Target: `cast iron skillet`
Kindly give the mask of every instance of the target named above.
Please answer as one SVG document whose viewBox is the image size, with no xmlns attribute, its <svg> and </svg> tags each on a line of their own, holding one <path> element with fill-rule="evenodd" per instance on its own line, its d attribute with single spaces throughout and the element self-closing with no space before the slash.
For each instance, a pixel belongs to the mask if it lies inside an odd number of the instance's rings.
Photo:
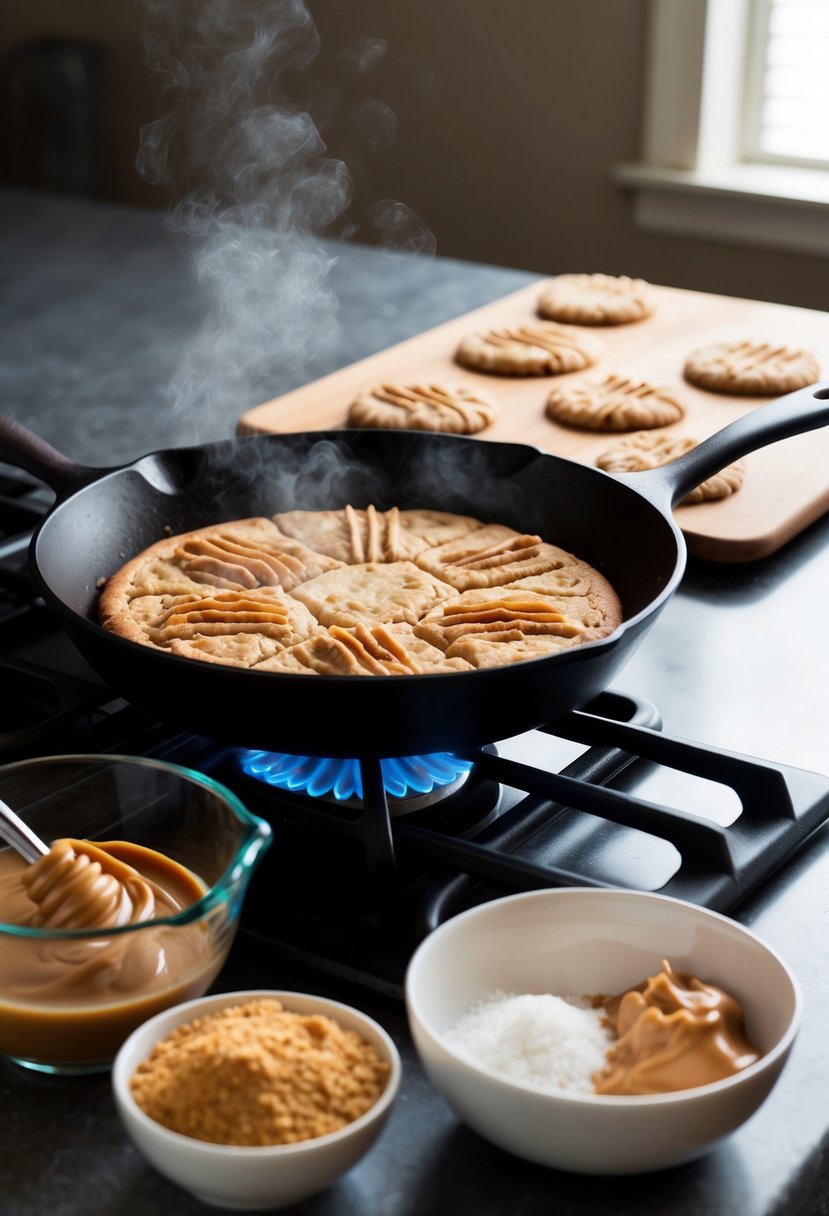
<svg viewBox="0 0 829 1216">
<path fill-rule="evenodd" d="M 829 423 L 829 382 L 802 389 L 741 418 L 668 467 L 619 477 L 524 446 L 427 433 L 362 430 L 265 435 L 157 452 L 115 470 L 80 467 L 11 419 L 0 417 L 0 458 L 47 481 L 59 500 L 34 536 L 30 557 L 39 587 L 88 661 L 124 697 L 162 718 L 225 743 L 308 755 L 384 757 L 419 754 L 491 742 L 547 722 L 590 700 L 610 683 L 657 617 L 682 577 L 687 552 L 670 508 L 705 478 L 749 450 Z M 95 623 L 99 582 L 161 537 L 222 521 L 292 509 L 339 508 L 349 502 L 356 507 L 425 507 L 472 515 L 539 535 L 587 560 L 604 573 L 621 597 L 625 620 L 610 637 L 550 656 L 503 667 L 447 674 L 403 677 L 323 677 L 249 671 L 178 657 L 114 636 Z"/>
</svg>

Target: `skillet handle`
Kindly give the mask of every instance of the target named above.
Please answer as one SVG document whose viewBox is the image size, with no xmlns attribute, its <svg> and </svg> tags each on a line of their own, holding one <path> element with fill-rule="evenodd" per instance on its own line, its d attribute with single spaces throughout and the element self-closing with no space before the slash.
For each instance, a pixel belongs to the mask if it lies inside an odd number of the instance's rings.
<svg viewBox="0 0 829 1216">
<path fill-rule="evenodd" d="M 741 456 L 774 442 L 829 424 L 829 381 L 822 381 L 798 390 L 743 416 L 702 442 L 689 452 L 667 465 L 641 472 L 615 475 L 644 493 L 658 505 L 673 507 L 702 482 Z"/>
<path fill-rule="evenodd" d="M 28 472 L 48 485 L 55 491 L 59 498 L 63 498 L 100 477 L 103 470 L 78 464 L 58 451 L 17 420 L 6 414 L 0 414 L 0 460 Z"/>
</svg>

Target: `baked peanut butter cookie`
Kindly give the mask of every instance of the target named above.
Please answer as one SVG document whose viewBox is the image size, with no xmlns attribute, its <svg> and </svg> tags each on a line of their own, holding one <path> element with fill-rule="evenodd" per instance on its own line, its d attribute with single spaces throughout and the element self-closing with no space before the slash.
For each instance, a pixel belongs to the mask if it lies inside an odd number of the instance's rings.
<svg viewBox="0 0 829 1216">
<path fill-rule="evenodd" d="M 459 385 L 403 384 L 382 384 L 360 394 L 351 405 L 348 416 L 348 424 L 354 427 L 401 428 L 461 434 L 474 434 L 488 426 L 497 417 L 498 407 L 490 395 Z"/>
<path fill-rule="evenodd" d="M 260 518 L 233 521 L 166 538 L 138 555 L 105 583 L 98 606 L 102 626 L 131 640 L 185 658 L 263 671 L 313 675 L 422 675 L 501 665 L 547 654 L 610 634 L 622 620 L 620 600 L 594 568 L 536 536 L 461 515 L 425 509 L 356 509 L 349 505 L 340 510 L 284 512 L 271 520 Z"/>
<path fill-rule="evenodd" d="M 785 345 L 750 341 L 729 343 L 716 343 L 695 350 L 688 358 L 684 367 L 685 378 L 697 387 L 723 394 L 768 396 L 790 392 L 813 383 L 820 377 L 819 361 L 810 351 Z"/>
<path fill-rule="evenodd" d="M 558 387 L 551 392 L 547 401 L 546 412 L 549 418 L 566 426 L 583 430 L 620 432 L 667 426 L 679 421 L 685 413 L 683 405 L 670 390 L 612 374 L 600 382 L 585 382 Z"/>
<path fill-rule="evenodd" d="M 688 437 L 680 437 L 643 432 L 631 436 L 600 455 L 596 460 L 597 467 L 609 472 L 630 472 L 647 470 L 669 464 L 698 445 L 698 440 Z M 737 492 L 743 484 L 745 477 L 745 465 L 741 462 L 734 462 L 706 480 L 683 499 L 682 505 L 686 505 L 725 498 Z"/>
<path fill-rule="evenodd" d="M 600 274 L 565 274 L 554 277 L 542 291 L 538 304 L 539 315 L 552 320 L 581 325 L 615 325 L 641 320 L 653 312 L 647 283 L 642 279 Z"/>
<path fill-rule="evenodd" d="M 548 322 L 538 321 L 512 327 L 507 327 L 470 335 L 461 342 L 456 355 L 458 363 L 478 371 L 517 376 L 556 375 L 585 369 L 598 361 L 603 347 L 598 339 L 577 329 Z"/>
</svg>

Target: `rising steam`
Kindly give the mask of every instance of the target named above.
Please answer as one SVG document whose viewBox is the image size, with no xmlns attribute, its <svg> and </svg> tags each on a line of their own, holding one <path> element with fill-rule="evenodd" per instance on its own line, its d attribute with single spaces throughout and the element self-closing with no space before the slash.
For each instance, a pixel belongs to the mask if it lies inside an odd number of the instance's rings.
<svg viewBox="0 0 829 1216">
<path fill-rule="evenodd" d="M 190 242 L 195 275 L 204 288 L 209 313 L 183 353 L 169 393 L 174 410 L 198 410 L 201 430 L 235 418 L 242 408 L 263 399 L 278 368 L 299 368 L 329 351 L 336 336 L 337 299 L 328 279 L 336 257 L 320 238 L 347 208 L 351 195 L 351 177 L 345 163 L 326 155 L 326 147 L 310 114 L 290 100 L 285 90 L 285 73 L 303 70 L 318 53 L 318 35 L 303 0 L 141 0 L 146 19 L 148 63 L 164 80 L 164 116 L 142 129 L 137 168 L 148 181 L 164 186 L 177 200 L 168 217 L 171 228 Z M 384 201 L 370 217 L 386 245 L 431 251 L 429 232 L 417 217 L 394 201 Z M 397 121 L 383 102 L 363 102 L 352 121 L 366 146 L 379 152 L 394 143 Z M 387 46 L 381 39 L 361 39 L 342 54 L 351 71 L 366 72 L 382 59 Z"/>
</svg>

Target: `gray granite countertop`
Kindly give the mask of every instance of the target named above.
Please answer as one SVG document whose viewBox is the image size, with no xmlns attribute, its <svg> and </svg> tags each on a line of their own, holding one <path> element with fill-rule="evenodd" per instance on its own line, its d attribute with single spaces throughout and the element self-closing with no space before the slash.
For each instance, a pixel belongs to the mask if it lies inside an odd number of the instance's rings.
<svg viewBox="0 0 829 1216">
<path fill-rule="evenodd" d="M 254 384 L 236 385 L 221 414 L 171 413 L 166 392 L 186 346 L 206 316 L 207 304 L 181 250 L 157 214 L 71 199 L 8 192 L 0 195 L 0 384 L 3 406 L 68 455 L 95 466 L 126 462 L 151 449 L 231 435 L 238 415 L 252 405 L 526 284 L 532 275 L 442 259 L 427 260 L 353 246 L 328 249 L 336 259 L 331 278 L 340 300 L 338 336 L 299 365 L 267 369 Z M 405 1074 L 401 1096 L 384 1135 L 363 1161 L 329 1191 L 293 1209 L 304 1216 L 442 1216 L 456 1213 L 578 1216 L 636 1212 L 636 1216 L 805 1216 L 826 1211 L 829 1177 L 825 1154 L 829 1089 L 827 931 L 829 927 L 829 836 L 819 829 L 798 856 L 735 913 L 783 954 L 798 974 L 806 997 L 803 1027 L 787 1069 L 764 1107 L 724 1145 L 700 1162 L 643 1178 L 584 1178 L 536 1168 L 493 1147 L 462 1126 L 427 1082 L 416 1059 L 400 1004 L 325 981 L 326 994 L 360 1005 L 386 1025 L 403 1051 Z M 671 733 L 816 771 L 829 772 L 827 689 L 829 646 L 822 620 L 829 597 L 829 519 L 823 518 L 772 558 L 744 567 L 691 562 L 683 583 L 618 683 L 657 703 Z M 165 1211 L 191 1216 L 207 1210 L 153 1172 L 127 1140 L 116 1117 L 106 1077 L 53 1081 L 0 1064 L 0 1213 L 10 1216 L 134 1216 Z M 322 991 L 319 977 L 239 942 L 217 988 L 274 986 Z"/>
</svg>

